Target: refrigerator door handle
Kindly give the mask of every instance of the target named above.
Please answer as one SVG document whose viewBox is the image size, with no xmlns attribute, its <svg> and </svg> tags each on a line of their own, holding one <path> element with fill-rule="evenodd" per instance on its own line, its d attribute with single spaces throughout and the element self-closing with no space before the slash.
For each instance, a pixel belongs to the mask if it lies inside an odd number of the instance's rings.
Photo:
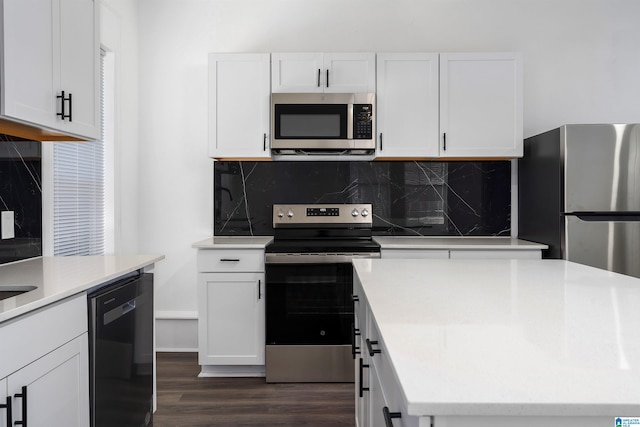
<svg viewBox="0 0 640 427">
<path fill-rule="evenodd" d="M 613 222 L 622 221 L 633 222 L 640 221 L 640 211 L 613 211 L 609 212 L 595 211 L 578 211 L 574 212 L 563 213 L 563 216 L 573 216 L 583 221 L 598 222 Z"/>
</svg>

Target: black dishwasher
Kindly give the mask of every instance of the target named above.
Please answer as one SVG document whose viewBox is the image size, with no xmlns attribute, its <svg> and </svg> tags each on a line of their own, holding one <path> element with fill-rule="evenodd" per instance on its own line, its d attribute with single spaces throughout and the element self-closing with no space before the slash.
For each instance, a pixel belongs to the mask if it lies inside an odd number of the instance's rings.
<svg viewBox="0 0 640 427">
<path fill-rule="evenodd" d="M 154 323 L 153 306 L 153 275 L 149 273 L 134 272 L 93 289 L 88 293 L 91 421 L 91 427 L 130 427 L 152 426 L 153 405 L 153 327 Z"/>
</svg>

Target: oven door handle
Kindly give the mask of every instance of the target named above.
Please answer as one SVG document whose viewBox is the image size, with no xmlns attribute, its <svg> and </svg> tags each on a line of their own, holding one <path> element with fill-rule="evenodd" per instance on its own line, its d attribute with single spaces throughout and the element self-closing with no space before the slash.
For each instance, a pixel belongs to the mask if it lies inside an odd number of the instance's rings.
<svg viewBox="0 0 640 427">
<path fill-rule="evenodd" d="M 338 253 L 334 254 L 293 254 L 271 253 L 265 254 L 265 264 L 324 264 L 347 263 L 351 263 L 351 260 L 364 258 L 366 259 L 379 258 L 382 256 L 378 251 L 373 253 L 346 253 L 342 254 Z"/>
</svg>

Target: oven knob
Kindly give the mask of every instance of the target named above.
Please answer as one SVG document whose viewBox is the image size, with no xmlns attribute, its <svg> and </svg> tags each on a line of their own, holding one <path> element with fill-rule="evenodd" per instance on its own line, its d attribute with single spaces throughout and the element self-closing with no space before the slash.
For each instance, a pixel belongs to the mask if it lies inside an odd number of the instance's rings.
<svg viewBox="0 0 640 427">
<path fill-rule="evenodd" d="M 291 218 L 295 215 L 294 214 L 293 210 L 289 210 L 287 213 L 287 215 L 290 219 Z"/>
<path fill-rule="evenodd" d="M 277 215 L 279 218 L 283 218 L 284 216 L 284 212 L 281 210 L 280 209 L 277 213 Z"/>
<path fill-rule="evenodd" d="M 352 210 L 351 214 L 354 218 L 358 216 L 359 214 L 358 210 L 357 209 L 353 209 L 353 212 Z"/>
<path fill-rule="evenodd" d="M 366 209 L 363 209 L 361 213 L 362 217 L 367 217 L 369 215 L 369 211 L 365 208 Z"/>
</svg>

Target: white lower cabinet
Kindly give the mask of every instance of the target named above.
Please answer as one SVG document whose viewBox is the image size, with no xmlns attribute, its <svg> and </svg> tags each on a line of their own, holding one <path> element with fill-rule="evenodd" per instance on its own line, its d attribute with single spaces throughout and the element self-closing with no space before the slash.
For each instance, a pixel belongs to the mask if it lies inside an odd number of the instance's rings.
<svg viewBox="0 0 640 427">
<path fill-rule="evenodd" d="M 265 297 L 264 250 L 234 250 L 200 249 L 198 256 L 199 363 L 202 367 L 201 376 L 264 376 L 265 350 Z"/>
<path fill-rule="evenodd" d="M 89 425 L 89 375 L 87 319 L 87 302 L 85 293 L 37 311 L 0 324 L 0 340 L 2 347 L 0 354 L 0 404 L 6 406 L 9 402 L 11 407 L 8 416 L 6 407 L 0 407 L 0 427 L 18 425 L 27 425 L 31 427 L 63 426 L 68 427 L 85 427 Z"/>
<path fill-rule="evenodd" d="M 7 378 L 0 379 L 0 427 L 13 427 L 12 417 L 11 410 L 11 399 L 9 396 L 7 389 L 7 380 Z"/>
<path fill-rule="evenodd" d="M 13 396 L 12 415 L 14 423 L 19 421 L 32 427 L 61 426 L 73 426 L 82 427 L 87 426 L 89 421 L 88 348 L 87 332 L 79 337 L 26 366 L 8 377 L 7 382 L 8 395 Z"/>
</svg>

